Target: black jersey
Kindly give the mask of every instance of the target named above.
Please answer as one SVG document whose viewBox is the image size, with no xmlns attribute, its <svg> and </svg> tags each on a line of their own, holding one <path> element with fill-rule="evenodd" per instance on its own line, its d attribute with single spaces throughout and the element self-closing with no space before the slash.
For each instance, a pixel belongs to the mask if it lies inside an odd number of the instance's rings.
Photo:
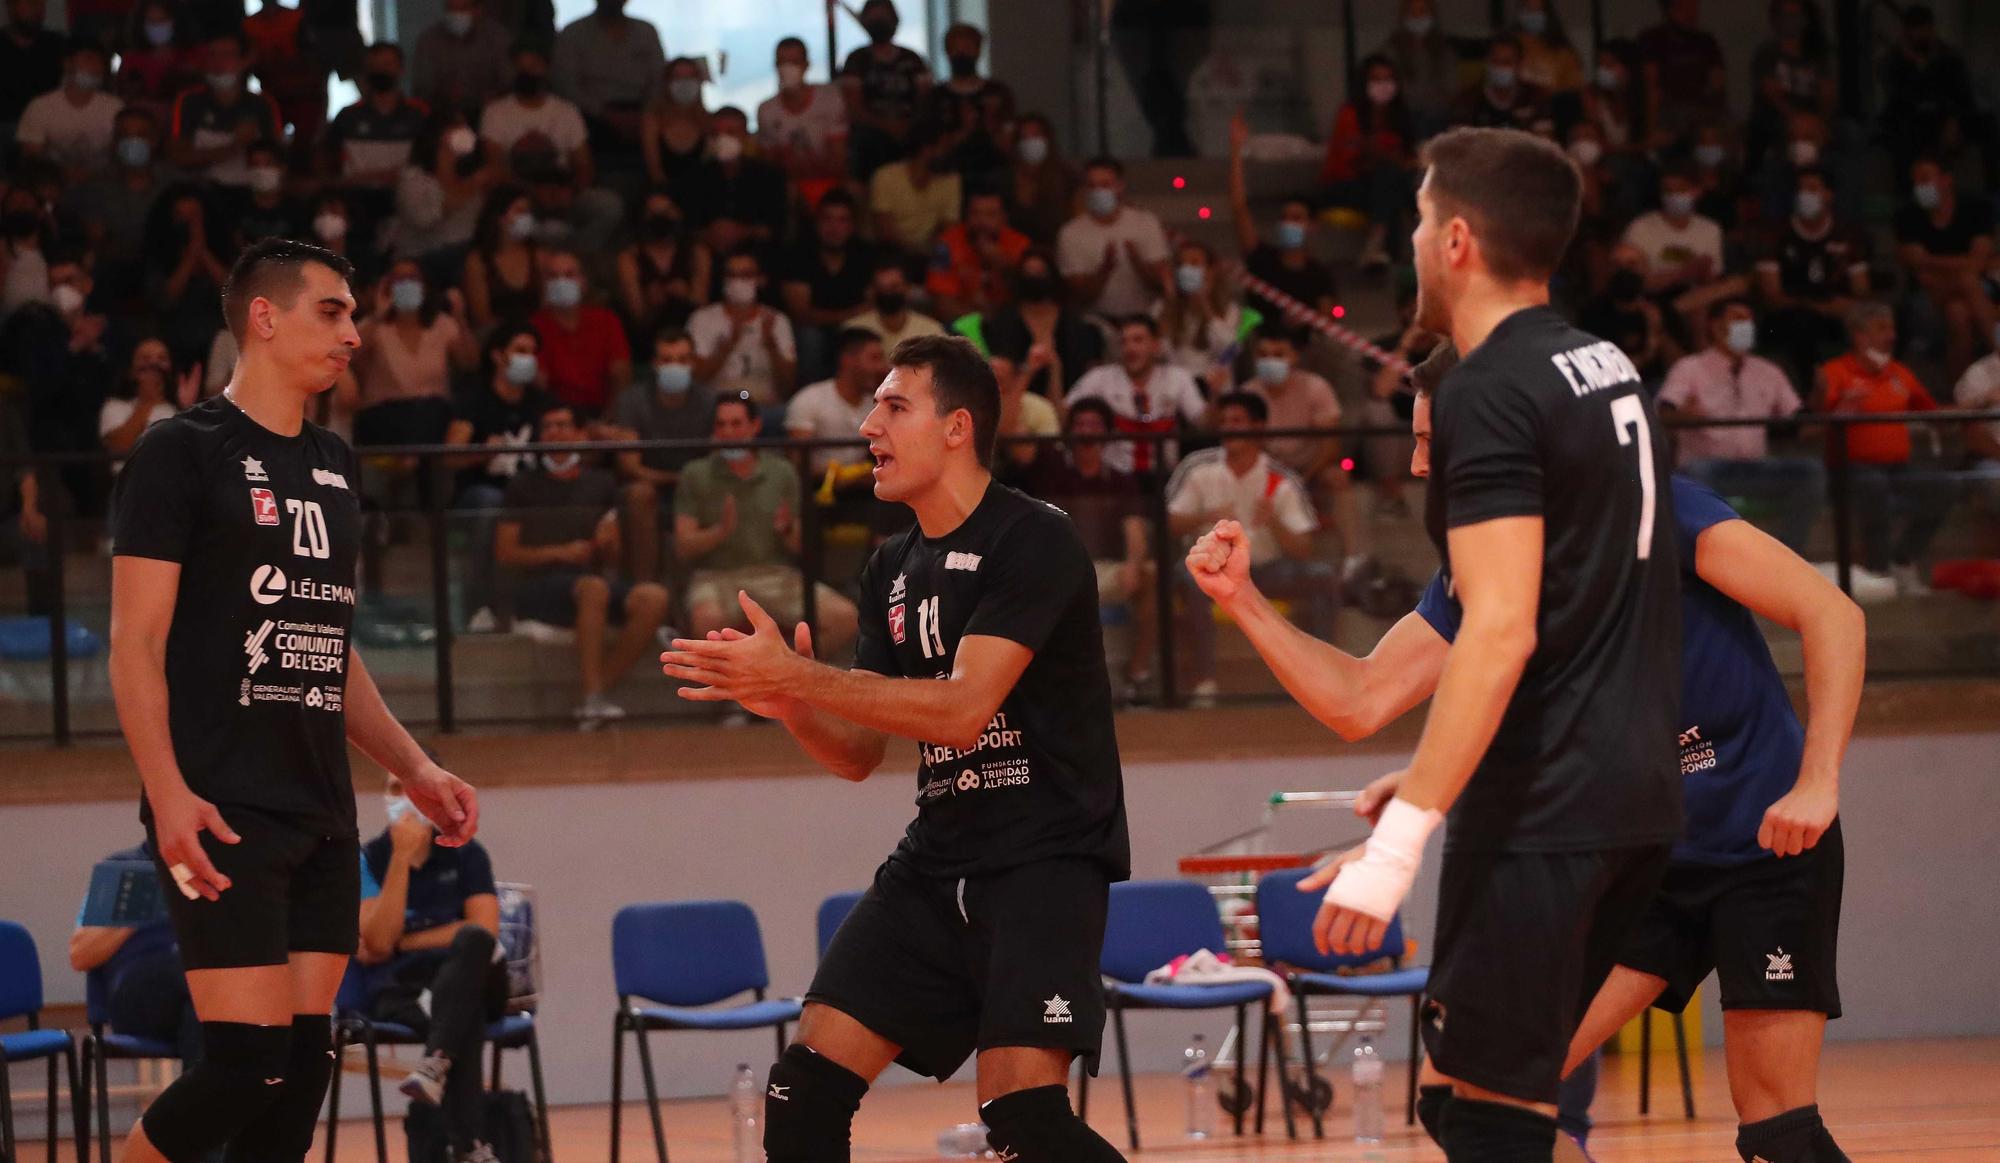
<svg viewBox="0 0 2000 1163">
<path fill-rule="evenodd" d="M 1063 512 L 995 482 L 959 528 L 934 540 L 915 525 L 883 543 L 862 575 L 856 668 L 895 678 L 943 678 L 951 673 L 958 644 L 965 635 L 987 635 L 1015 641 L 1033 651 L 1033 658 L 972 750 L 928 742 L 920 744 L 916 817 L 894 855 L 929 876 L 962 877 L 994 872 L 1049 857 L 1081 857 L 1098 861 L 1117 879 L 1129 875 L 1129 844 L 1094 568 L 1075 526 Z"/>
<path fill-rule="evenodd" d="M 1675 749 L 1680 689 L 1680 610 L 1678 553 L 1669 482 L 1671 460 L 1638 373 L 1616 345 L 1577 329 L 1545 307 L 1508 316 L 1439 386 L 1433 412 L 1433 476 L 1427 500 L 1427 528 L 1449 570 L 1448 529 L 1511 516 L 1540 516 L 1545 527 L 1535 649 L 1478 769 L 1451 812 L 1447 843 L 1455 847 L 1531 851 L 1579 850 L 1674 840 L 1681 829 L 1680 780 Z"/>
<path fill-rule="evenodd" d="M 220 395 L 146 431 L 120 476 L 114 508 L 114 554 L 177 562 L 182 566 L 165 661 L 171 735 L 177 762 L 192 792 L 225 808 L 237 804 L 295 817 L 302 825 L 353 834 L 356 821 L 343 714 L 360 524 L 357 460 L 340 438 L 311 423 L 289 438 L 265 429 Z"/>
</svg>

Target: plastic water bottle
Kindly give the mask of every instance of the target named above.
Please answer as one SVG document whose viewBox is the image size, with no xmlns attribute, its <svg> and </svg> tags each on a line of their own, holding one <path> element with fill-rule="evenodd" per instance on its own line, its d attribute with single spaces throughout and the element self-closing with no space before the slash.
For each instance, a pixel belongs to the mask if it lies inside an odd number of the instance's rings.
<svg viewBox="0 0 2000 1163">
<path fill-rule="evenodd" d="M 1353 1053 L 1352 1076 L 1354 1135 L 1356 1143 L 1370 1144 L 1382 1142 L 1383 1136 L 1382 1090 L 1385 1067 L 1369 1036 L 1363 1035 Z"/>
<path fill-rule="evenodd" d="M 1202 1034 L 1195 1034 L 1183 1054 L 1183 1074 L 1186 1080 L 1187 1110 L 1187 1139 L 1204 1141 L 1215 1134 L 1216 1099 L 1211 1073 L 1211 1060 Z"/>
<path fill-rule="evenodd" d="M 735 1069 L 729 1093 L 731 1133 L 736 1163 L 763 1163 L 762 1089 L 752 1068 L 747 1064 L 739 1064 Z"/>
<path fill-rule="evenodd" d="M 988 1128 L 982 1123 L 961 1123 L 940 1131 L 937 1137 L 937 1152 L 940 1157 L 948 1159 L 971 1159 L 991 1157 L 987 1136 Z"/>
</svg>

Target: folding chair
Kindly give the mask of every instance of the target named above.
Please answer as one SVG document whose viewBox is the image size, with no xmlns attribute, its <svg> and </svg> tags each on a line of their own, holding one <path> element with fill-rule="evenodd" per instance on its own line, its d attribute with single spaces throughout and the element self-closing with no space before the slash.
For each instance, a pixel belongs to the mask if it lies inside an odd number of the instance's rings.
<svg viewBox="0 0 2000 1163">
<path fill-rule="evenodd" d="M 802 1006 L 798 999 L 766 999 L 769 977 L 758 922 L 748 905 L 734 901 L 640 903 L 622 908 L 613 919 L 612 951 L 619 1004 L 615 1013 L 610 1160 L 615 1163 L 620 1159 L 624 1040 L 628 1031 L 635 1036 L 658 1160 L 667 1163 L 666 1139 L 647 1033 L 654 1030 L 732 1031 L 774 1027 L 778 1056 L 785 1051 L 787 1026 L 799 1018 Z M 717 1005 L 746 992 L 753 1000 Z"/>
<path fill-rule="evenodd" d="M 1684 1013 L 1674 1012 L 1671 1017 L 1685 1118 L 1692 1121 L 1696 1116 L 1693 1097 L 1684 1018 Z M 1651 1055 L 1653 1007 L 1648 1007 L 1640 1017 L 1640 1114 L 1650 1114 Z"/>
<path fill-rule="evenodd" d="M 9 1068 L 13 1062 L 47 1061 L 47 1109 L 46 1140 L 48 1163 L 56 1161 L 58 1150 L 58 1058 L 67 1066 L 72 1108 L 72 1120 L 79 1163 L 87 1159 L 86 1125 L 79 1097 L 82 1093 L 75 1043 L 69 1030 L 43 1029 L 39 1025 L 44 996 L 37 946 L 26 928 L 12 921 L 0 921 L 0 1021 L 24 1018 L 28 1029 L 0 1035 L 0 1154 L 11 1163 L 18 1163 Z"/>
<path fill-rule="evenodd" d="M 1140 1147 L 1125 1019 L 1126 1010 L 1163 1010 L 1182 1011 L 1232 1008 L 1247 1045 L 1247 1009 L 1254 1003 L 1262 1013 L 1256 1105 L 1258 1133 L 1262 1131 L 1268 1058 L 1275 1048 L 1281 1079 L 1285 1073 L 1284 1050 L 1268 1006 L 1274 987 L 1266 980 L 1207 985 L 1146 985 L 1145 974 L 1181 956 L 1207 949 L 1218 954 L 1226 950 L 1226 939 L 1214 899 L 1204 887 L 1191 881 L 1130 881 L 1112 885 L 1101 963 L 1106 1002 L 1114 1022 L 1130 1146 L 1135 1153 Z M 1245 1056 L 1236 1054 L 1236 1092 L 1244 1094 Z M 1079 1113 L 1088 1110 L 1088 1073 L 1080 1081 Z M 1245 1108 L 1234 1110 L 1234 1133 L 1243 1134 Z M 1290 1106 L 1283 1109 L 1288 1135 L 1297 1137 Z"/>
<path fill-rule="evenodd" d="M 1403 963 L 1408 947 L 1402 933 L 1400 915 L 1392 919 L 1378 948 L 1359 954 L 1320 954 L 1313 943 L 1312 926 L 1323 897 L 1298 891 L 1297 884 L 1312 872 L 1311 868 L 1268 873 L 1258 882 L 1256 899 L 1262 955 L 1266 964 L 1284 974 L 1295 997 L 1308 1095 L 1321 1089 L 1312 1043 L 1308 1001 L 1309 997 L 1408 998 L 1412 1007 L 1405 1123 L 1414 1126 L 1416 1086 L 1421 1059 L 1418 1022 L 1422 998 L 1428 983 L 1428 967 L 1406 967 Z M 1313 1123 L 1316 1137 L 1324 1138 L 1323 1110 L 1310 1100 L 1305 1105 Z M 1375 973 L 1354 972 L 1388 958 L 1391 962 L 1390 971 Z"/>
</svg>

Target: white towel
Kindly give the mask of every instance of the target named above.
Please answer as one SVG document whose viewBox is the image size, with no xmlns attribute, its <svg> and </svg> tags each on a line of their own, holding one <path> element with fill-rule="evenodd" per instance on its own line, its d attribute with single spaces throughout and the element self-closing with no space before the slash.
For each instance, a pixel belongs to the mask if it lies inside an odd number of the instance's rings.
<svg viewBox="0 0 2000 1163">
<path fill-rule="evenodd" d="M 1273 987 L 1268 1007 L 1272 1013 L 1282 1015 L 1289 1011 L 1291 996 L 1283 978 L 1273 971 L 1259 967 L 1239 966 L 1205 948 L 1192 954 L 1149 972 L 1144 980 L 1147 985 L 1217 985 L 1249 981 L 1267 982 Z"/>
</svg>

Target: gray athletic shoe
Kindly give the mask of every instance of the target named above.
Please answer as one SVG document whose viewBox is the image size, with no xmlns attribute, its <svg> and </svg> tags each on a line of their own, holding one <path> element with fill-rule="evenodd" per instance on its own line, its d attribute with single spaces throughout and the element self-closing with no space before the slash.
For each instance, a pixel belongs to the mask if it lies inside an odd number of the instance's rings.
<svg viewBox="0 0 2000 1163">
<path fill-rule="evenodd" d="M 460 1163 L 499 1163 L 498 1157 L 491 1146 L 475 1140 L 473 1149 L 468 1153 L 459 1157 Z"/>
<path fill-rule="evenodd" d="M 413 1100 L 435 1106 L 440 1103 L 452 1064 L 449 1058 L 443 1054 L 433 1053 L 421 1059 L 399 1086 L 400 1093 Z"/>
</svg>

